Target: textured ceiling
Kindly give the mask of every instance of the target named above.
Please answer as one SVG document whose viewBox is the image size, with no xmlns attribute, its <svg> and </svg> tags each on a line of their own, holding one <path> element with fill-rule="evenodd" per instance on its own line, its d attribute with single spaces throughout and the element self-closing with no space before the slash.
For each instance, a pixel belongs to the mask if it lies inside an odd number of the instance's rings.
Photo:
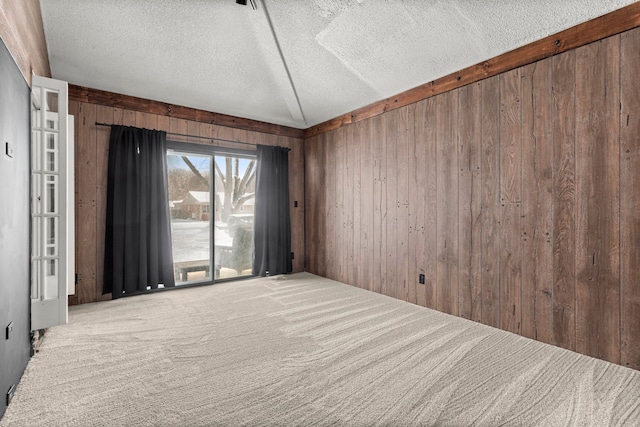
<svg viewBox="0 0 640 427">
<path fill-rule="evenodd" d="M 298 128 L 306 128 L 454 72 L 627 5 L 635 0 L 445 0 L 255 0 L 258 9 L 239 5 L 230 0 L 40 0 L 53 77 L 79 85 Z"/>
</svg>

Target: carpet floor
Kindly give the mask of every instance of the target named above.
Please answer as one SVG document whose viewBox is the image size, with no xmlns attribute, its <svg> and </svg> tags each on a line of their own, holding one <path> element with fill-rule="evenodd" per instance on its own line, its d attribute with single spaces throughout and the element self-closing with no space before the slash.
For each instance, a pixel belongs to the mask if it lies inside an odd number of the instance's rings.
<svg viewBox="0 0 640 427">
<path fill-rule="evenodd" d="M 573 426 L 640 425 L 640 372 L 527 339 L 523 337 L 305 273 L 159 293 L 71 307 L 68 325 L 50 328 L 39 351 L 30 361 L 0 426 L 313 426 L 426 425 L 449 426 Z"/>
</svg>

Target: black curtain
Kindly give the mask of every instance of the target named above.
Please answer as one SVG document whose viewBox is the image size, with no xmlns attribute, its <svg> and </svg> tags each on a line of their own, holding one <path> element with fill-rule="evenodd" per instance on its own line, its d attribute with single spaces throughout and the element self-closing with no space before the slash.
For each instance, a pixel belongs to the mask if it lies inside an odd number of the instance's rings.
<svg viewBox="0 0 640 427">
<path fill-rule="evenodd" d="M 252 274 L 262 276 L 288 273 L 292 272 L 291 248 L 291 233 L 289 203 L 288 160 L 289 148 L 257 145 L 257 152 L 258 164 L 256 174 L 256 181 L 254 223 L 254 248 Z"/>
<path fill-rule="evenodd" d="M 175 286 L 171 245 L 171 235 L 167 183 L 166 150 L 166 132 L 112 125 L 110 138 L 107 189 L 107 208 L 105 248 L 103 294 L 111 292 L 113 299 L 158 288 L 159 283 L 169 288 Z"/>
</svg>

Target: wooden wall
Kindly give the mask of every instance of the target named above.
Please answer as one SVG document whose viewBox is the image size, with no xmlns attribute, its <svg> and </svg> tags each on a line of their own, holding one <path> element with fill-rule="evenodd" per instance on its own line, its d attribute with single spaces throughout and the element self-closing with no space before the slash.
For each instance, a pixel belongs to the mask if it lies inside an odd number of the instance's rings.
<svg viewBox="0 0 640 427">
<path fill-rule="evenodd" d="M 629 367 L 640 369 L 640 146 L 640 29 L 634 29 L 412 104 L 309 138 L 305 140 L 306 254 L 306 268 L 310 272 Z M 418 284 L 419 273 L 425 275 L 426 284 Z"/>
<path fill-rule="evenodd" d="M 79 101 L 71 99 L 69 103 L 69 114 L 75 115 L 75 131 L 76 267 L 78 278 L 75 295 L 70 297 L 71 305 L 111 299 L 111 294 L 102 295 L 102 287 L 106 202 L 106 189 L 108 154 L 108 145 L 110 130 L 109 126 L 96 126 L 95 123 L 118 124 L 177 133 L 259 144 L 290 147 L 290 180 L 292 235 L 292 250 L 296 254 L 293 263 L 294 272 L 304 271 L 304 213 L 303 144 L 302 139 L 226 127 L 161 115 Z M 248 146 L 216 141 L 215 145 L 227 146 L 246 149 Z M 185 142 L 211 144 L 207 140 L 193 139 Z M 293 207 L 294 201 L 298 201 L 298 208 Z"/>
<path fill-rule="evenodd" d="M 0 35 L 13 57 L 28 84 L 31 85 L 31 73 L 50 78 L 51 74 L 46 43 L 39 0 L 0 0 Z"/>
</svg>

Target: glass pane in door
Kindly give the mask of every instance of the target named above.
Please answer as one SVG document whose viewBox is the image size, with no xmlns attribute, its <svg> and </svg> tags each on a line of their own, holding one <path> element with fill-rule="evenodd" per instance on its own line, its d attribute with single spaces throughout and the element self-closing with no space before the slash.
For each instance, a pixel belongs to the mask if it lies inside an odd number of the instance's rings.
<svg viewBox="0 0 640 427">
<path fill-rule="evenodd" d="M 215 254 L 214 258 L 216 278 L 231 278 L 251 275 L 253 240 L 254 199 L 255 187 L 255 158 L 250 158 L 232 155 L 215 155 L 215 162 L 215 233 Z"/>
<path fill-rule="evenodd" d="M 211 247 L 210 184 L 211 156 L 205 155 L 169 152 L 167 156 L 168 166 L 168 187 L 172 234 L 172 245 L 176 285 L 207 281 L 211 281 Z"/>
</svg>

